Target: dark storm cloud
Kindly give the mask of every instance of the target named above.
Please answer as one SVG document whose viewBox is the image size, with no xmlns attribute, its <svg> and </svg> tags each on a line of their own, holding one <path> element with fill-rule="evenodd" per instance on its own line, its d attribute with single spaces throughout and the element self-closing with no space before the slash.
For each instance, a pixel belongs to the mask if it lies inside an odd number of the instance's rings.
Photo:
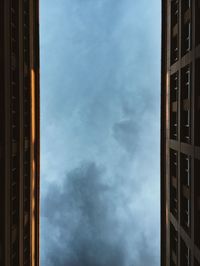
<svg viewBox="0 0 200 266">
<path fill-rule="evenodd" d="M 108 266 L 133 266 L 142 265 L 154 266 L 157 262 L 149 240 L 145 237 L 141 227 L 135 223 L 135 219 L 130 219 L 127 215 L 125 210 L 124 215 L 118 210 L 127 208 L 125 196 L 121 190 L 121 186 L 115 181 L 112 185 L 103 180 L 106 169 L 99 167 L 93 162 L 85 162 L 78 167 L 67 174 L 67 177 L 61 187 L 55 185 L 51 185 L 43 202 L 43 215 L 42 222 L 49 226 L 44 228 L 45 237 L 48 237 L 46 256 L 42 261 L 43 265 L 54 266 Z M 135 250 L 129 249 L 130 242 Z M 138 230 L 142 232 L 139 236 L 136 234 Z M 124 229 L 124 222 L 126 226 Z"/>
</svg>

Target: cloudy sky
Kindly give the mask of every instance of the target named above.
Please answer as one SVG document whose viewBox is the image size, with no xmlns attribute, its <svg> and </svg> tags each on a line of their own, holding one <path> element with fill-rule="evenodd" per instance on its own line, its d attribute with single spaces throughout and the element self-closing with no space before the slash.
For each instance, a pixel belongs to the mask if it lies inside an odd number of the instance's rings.
<svg viewBox="0 0 200 266">
<path fill-rule="evenodd" d="M 41 32 L 41 222 L 41 266 L 159 266 L 159 240 L 160 236 L 159 215 L 159 146 L 160 64 L 160 0 L 41 0 L 40 14 Z"/>
</svg>

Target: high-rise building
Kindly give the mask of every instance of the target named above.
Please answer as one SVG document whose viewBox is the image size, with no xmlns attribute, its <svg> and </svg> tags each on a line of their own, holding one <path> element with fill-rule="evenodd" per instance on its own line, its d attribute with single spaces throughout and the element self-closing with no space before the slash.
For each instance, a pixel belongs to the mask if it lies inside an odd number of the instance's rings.
<svg viewBox="0 0 200 266">
<path fill-rule="evenodd" d="M 161 262 L 162 266 L 200 266 L 200 0 L 163 0 L 162 3 L 162 87 L 161 112 L 161 173 Z"/>
<path fill-rule="evenodd" d="M 38 0 L 1 0 L 0 3 L 0 266 L 39 266 L 39 31 Z"/>
</svg>

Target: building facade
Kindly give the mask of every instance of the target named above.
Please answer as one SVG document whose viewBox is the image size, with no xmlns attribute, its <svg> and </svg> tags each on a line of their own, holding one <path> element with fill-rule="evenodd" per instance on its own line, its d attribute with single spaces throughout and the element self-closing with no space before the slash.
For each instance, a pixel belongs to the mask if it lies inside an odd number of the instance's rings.
<svg viewBox="0 0 200 266">
<path fill-rule="evenodd" d="M 162 62 L 161 117 L 161 266 L 200 266 L 200 0 L 162 0 Z"/>
<path fill-rule="evenodd" d="M 5 266 L 39 266 L 39 23 L 38 0 L 1 0 L 0 3 L 0 265 Z"/>
</svg>

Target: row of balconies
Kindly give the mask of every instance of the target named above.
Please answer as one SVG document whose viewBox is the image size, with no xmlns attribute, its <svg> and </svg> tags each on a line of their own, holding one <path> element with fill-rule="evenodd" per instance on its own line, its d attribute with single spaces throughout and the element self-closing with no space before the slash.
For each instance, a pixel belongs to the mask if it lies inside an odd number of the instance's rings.
<svg viewBox="0 0 200 266">
<path fill-rule="evenodd" d="M 180 257 L 178 257 L 178 244 L 179 246 L 178 239 L 178 233 L 172 223 L 170 223 L 170 266 L 178 266 L 178 260 L 180 260 L 180 265 L 183 266 L 190 266 L 191 264 L 191 254 L 190 249 L 182 238 L 180 238 Z M 197 261 L 196 259 L 197 264 L 198 263 Z M 198 264 L 197 265 L 198 266 Z"/>
<path fill-rule="evenodd" d="M 180 125 L 180 137 L 181 142 L 189 143 L 190 144 L 192 140 L 191 131 L 192 133 L 192 105 L 196 106 L 195 107 L 195 114 L 196 120 L 200 115 L 200 89 L 199 91 L 200 83 L 200 78 L 199 74 L 200 68 L 200 60 L 198 59 L 195 66 L 195 78 L 194 82 L 195 86 L 195 102 L 192 102 L 192 70 L 190 65 L 185 66 L 187 67 L 182 68 L 180 72 L 177 72 L 171 76 L 170 81 L 170 138 L 178 141 L 178 131 Z M 197 121 L 195 124 L 195 145 L 200 146 L 200 125 Z M 180 121 L 179 118 L 179 104 L 180 106 Z M 180 98 L 180 104 L 178 103 Z"/>
<path fill-rule="evenodd" d="M 180 259 L 180 265 L 183 266 L 191 266 L 191 251 L 189 247 L 187 245 L 185 241 L 181 238 L 180 239 L 180 258 L 178 255 L 178 233 L 172 223 L 170 223 L 170 266 L 177 266 L 179 265 L 178 262 Z M 200 266 L 200 262 L 194 257 L 194 266 Z"/>
<path fill-rule="evenodd" d="M 180 177 L 181 200 L 180 205 L 181 203 L 181 224 L 185 229 L 185 230 L 189 232 L 190 230 L 190 208 L 191 210 L 190 202 L 191 176 L 191 158 L 186 155 L 182 154 L 181 153 L 180 166 L 181 172 Z M 172 213 L 177 220 L 178 218 L 178 154 L 175 150 L 171 150 L 170 155 L 170 208 Z"/>
<path fill-rule="evenodd" d="M 181 223 L 187 232 L 188 231 L 190 230 L 190 201 L 191 179 L 191 157 L 181 153 L 180 162 L 180 178 L 181 200 Z M 171 211 L 176 218 L 178 218 L 178 164 L 178 152 L 173 150 L 171 150 L 170 155 L 170 175 L 171 183 L 170 188 L 171 210 Z"/>
<path fill-rule="evenodd" d="M 181 141 L 188 143 L 190 143 L 191 139 L 191 112 L 190 108 L 191 96 L 191 71 L 189 65 L 181 70 L 181 112 L 180 116 L 181 122 L 180 124 L 181 128 Z M 171 76 L 170 93 L 170 106 L 171 104 L 170 113 L 170 138 L 173 139 L 177 140 L 178 138 L 178 132 L 179 116 L 178 112 L 179 92 L 179 80 L 178 73 L 175 73 L 175 74 Z"/>
<path fill-rule="evenodd" d="M 195 242 L 198 247 L 200 247 L 200 232 L 198 229 L 200 222 L 200 182 L 199 178 L 200 168 L 200 161 L 196 159 L 192 162 L 192 157 L 182 153 L 179 154 L 177 151 L 171 149 L 170 152 L 170 211 L 176 219 L 180 221 L 181 226 L 184 228 L 185 232 L 189 235 L 191 234 L 191 227 L 193 222 L 195 233 Z M 195 211 L 194 216 L 194 221 L 191 220 L 191 190 L 192 178 L 194 181 L 194 205 L 193 207 Z M 178 203 L 179 197 L 180 192 L 180 216 L 178 215 L 179 201 Z"/>
<path fill-rule="evenodd" d="M 183 56 L 191 50 L 192 43 L 191 14 L 191 1 L 187 0 L 179 2 L 178 0 L 173 0 L 171 3 L 171 64 L 175 63 L 179 58 L 179 47 L 181 47 L 181 56 Z M 179 19 L 180 9 L 181 11 L 181 44 L 179 44 Z M 182 2 L 181 7 L 180 6 L 180 2 L 181 4 Z"/>
<path fill-rule="evenodd" d="M 191 5 L 191 0 L 186 0 L 182 1 L 178 0 L 175 0 L 171 1 L 171 64 L 173 64 L 177 61 L 179 60 L 179 50 L 181 47 L 181 56 L 183 56 L 191 50 L 192 46 L 192 35 L 191 10 L 192 6 Z M 195 44 L 198 45 L 200 44 L 200 30 L 199 32 L 200 24 L 200 6 L 199 1 L 195 1 L 195 14 L 195 21 L 194 19 L 195 27 Z M 181 43 L 179 43 L 179 38 L 180 34 L 179 33 L 179 18 L 181 12 Z"/>
</svg>

